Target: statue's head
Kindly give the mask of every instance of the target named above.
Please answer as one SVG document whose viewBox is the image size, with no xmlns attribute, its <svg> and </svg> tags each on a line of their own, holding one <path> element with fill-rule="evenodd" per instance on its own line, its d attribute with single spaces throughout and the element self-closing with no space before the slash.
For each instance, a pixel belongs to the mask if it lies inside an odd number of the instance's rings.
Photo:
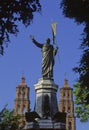
<svg viewBox="0 0 89 130">
<path fill-rule="evenodd" d="M 47 38 L 46 41 L 46 43 L 50 44 L 50 38 Z"/>
</svg>

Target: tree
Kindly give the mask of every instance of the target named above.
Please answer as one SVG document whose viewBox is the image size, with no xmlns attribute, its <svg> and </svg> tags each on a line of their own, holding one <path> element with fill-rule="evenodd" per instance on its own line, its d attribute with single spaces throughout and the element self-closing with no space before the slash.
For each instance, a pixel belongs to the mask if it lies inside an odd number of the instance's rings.
<svg viewBox="0 0 89 130">
<path fill-rule="evenodd" d="M 74 93 L 76 96 L 75 104 L 77 104 L 77 106 L 75 110 L 76 113 L 78 118 L 80 118 L 80 121 L 83 122 L 88 120 L 89 116 L 89 103 L 86 103 L 86 99 L 89 94 L 89 90 L 87 88 L 81 89 L 81 83 L 77 83 L 74 85 L 75 89 Z"/>
<path fill-rule="evenodd" d="M 18 31 L 19 33 L 18 26 L 18 22 L 23 23 L 26 27 L 30 25 L 30 24 L 33 19 L 34 13 L 36 12 L 40 12 L 41 10 L 41 6 L 39 2 L 39 0 L 0 0 L 0 53 L 2 56 L 4 51 L 4 47 L 5 43 L 7 46 L 10 41 L 9 35 L 12 34 L 17 35 Z"/>
<path fill-rule="evenodd" d="M 18 116 L 14 116 L 14 112 L 13 111 L 9 111 L 5 106 L 5 109 L 4 107 L 0 113 L 0 130 L 17 130 L 19 127 L 19 117 Z"/>
<path fill-rule="evenodd" d="M 89 13 L 88 15 L 89 9 L 89 0 L 62 0 L 61 2 L 61 6 L 60 6 L 63 11 L 63 15 L 66 17 L 73 19 L 74 19 L 77 24 L 82 24 L 84 25 L 84 29 L 82 35 L 82 43 L 80 43 L 80 49 L 82 49 L 82 54 L 79 64 L 79 66 L 74 68 L 73 70 L 77 73 L 79 73 L 79 78 L 78 80 L 79 84 L 74 85 L 75 89 L 75 92 L 74 93 L 76 97 L 76 101 L 75 102 L 78 106 L 76 108 L 76 112 L 78 116 L 79 118 L 80 116 L 81 121 L 86 121 L 89 117 Z"/>
</svg>

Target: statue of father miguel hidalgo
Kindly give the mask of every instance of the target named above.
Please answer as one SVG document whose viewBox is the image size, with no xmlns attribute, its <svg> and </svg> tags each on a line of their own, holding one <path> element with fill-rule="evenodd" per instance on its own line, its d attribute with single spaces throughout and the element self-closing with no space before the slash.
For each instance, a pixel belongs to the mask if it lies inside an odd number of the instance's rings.
<svg viewBox="0 0 89 130">
<path fill-rule="evenodd" d="M 53 45 L 50 44 L 50 38 L 48 38 L 46 39 L 46 43 L 42 44 L 36 41 L 34 37 L 35 36 L 30 36 L 30 37 L 32 41 L 37 47 L 41 48 L 42 54 L 42 77 L 45 78 L 52 79 L 53 77 L 53 67 L 55 62 L 54 59 L 54 58 L 57 53 L 58 47 L 57 45 L 54 49 Z"/>
</svg>

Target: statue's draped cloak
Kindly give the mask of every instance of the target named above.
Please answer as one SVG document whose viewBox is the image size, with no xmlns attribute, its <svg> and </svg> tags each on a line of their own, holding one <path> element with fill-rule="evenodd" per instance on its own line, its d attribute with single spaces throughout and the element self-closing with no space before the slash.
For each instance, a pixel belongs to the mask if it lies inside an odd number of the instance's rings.
<svg viewBox="0 0 89 130">
<path fill-rule="evenodd" d="M 53 45 L 47 43 L 43 44 L 38 43 L 35 39 L 33 39 L 33 43 L 38 47 L 42 49 L 42 76 L 46 78 L 52 78 L 53 76 L 53 72 L 54 60 L 54 56 L 55 56 L 57 52 L 57 48 L 54 48 Z"/>
<path fill-rule="evenodd" d="M 52 45 L 48 44 L 44 44 L 42 48 L 42 73 L 43 77 L 52 77 L 53 75 L 53 69 L 54 61 L 53 50 L 54 50 Z"/>
</svg>

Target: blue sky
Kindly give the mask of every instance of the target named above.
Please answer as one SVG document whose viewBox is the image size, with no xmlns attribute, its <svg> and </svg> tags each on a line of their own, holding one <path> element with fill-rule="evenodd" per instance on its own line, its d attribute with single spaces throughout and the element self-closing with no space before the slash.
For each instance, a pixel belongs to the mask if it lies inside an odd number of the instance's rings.
<svg viewBox="0 0 89 130">
<path fill-rule="evenodd" d="M 72 68 L 78 65 L 79 60 L 81 56 L 81 50 L 79 50 L 79 46 L 81 42 L 81 34 L 83 30 L 83 26 L 81 25 L 77 25 L 74 21 L 64 17 L 62 14 L 62 12 L 59 8 L 60 0 L 51 0 L 47 1 L 45 0 L 41 0 L 42 7 L 42 11 L 41 14 L 37 13 L 34 15 L 34 19 L 30 27 L 26 28 L 21 24 L 19 24 L 19 28 L 20 32 L 19 32 L 17 37 L 10 35 L 11 39 L 11 44 L 10 42 L 8 48 L 5 48 L 5 52 L 4 56 L 0 56 L 0 76 L 1 74 L 0 83 L 0 110 L 5 106 L 3 105 L 8 104 L 8 108 L 13 109 L 14 105 L 14 100 L 16 96 L 16 88 L 19 84 L 21 82 L 21 78 L 23 74 L 23 72 L 26 79 L 26 84 L 30 87 L 30 91 L 31 109 L 33 110 L 35 98 L 34 84 L 37 83 L 39 78 L 41 78 L 41 50 L 35 46 L 34 45 L 31 41 L 29 37 L 31 35 L 33 35 L 36 39 L 38 41 L 42 43 L 44 43 L 47 37 L 51 38 L 51 43 L 52 41 L 52 36 L 51 23 L 55 21 L 59 24 L 57 24 L 57 29 L 56 40 L 59 47 L 59 50 L 57 55 L 55 58 L 54 75 L 54 79 L 55 83 L 59 85 L 59 88 L 63 86 L 65 75 L 66 72 L 66 78 L 67 78 L 69 82 L 69 86 L 71 86 L 72 87 L 78 77 L 78 74 L 75 74 L 72 70 Z M 89 122 L 87 123 L 81 123 L 78 118 L 76 121 L 76 130 L 80 130 L 79 129 L 83 130 L 88 129 L 88 126 Z M 58 91 L 57 95 L 58 97 L 58 102 L 59 100 L 59 90 Z"/>
</svg>

